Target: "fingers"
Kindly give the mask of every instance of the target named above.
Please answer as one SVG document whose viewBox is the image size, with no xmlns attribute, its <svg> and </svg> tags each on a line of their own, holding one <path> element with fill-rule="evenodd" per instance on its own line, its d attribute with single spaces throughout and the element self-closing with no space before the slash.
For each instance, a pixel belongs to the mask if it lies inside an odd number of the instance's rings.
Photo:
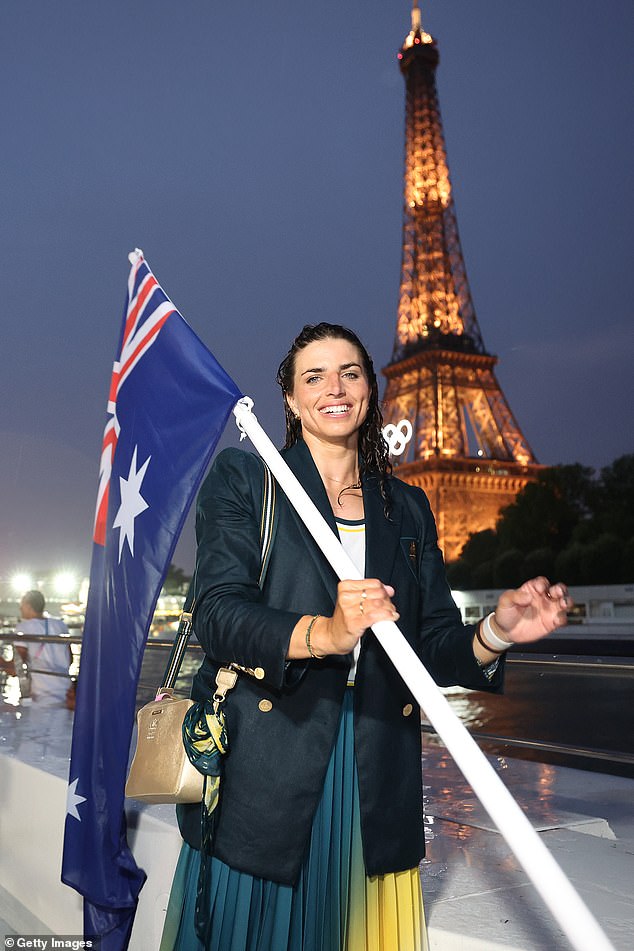
<svg viewBox="0 0 634 951">
<path fill-rule="evenodd" d="M 547 600 L 557 604 L 561 603 L 564 608 L 572 606 L 572 601 L 569 597 L 567 586 L 563 583 L 559 582 L 551 584 L 547 577 L 539 576 L 526 582 L 518 589 L 505 592 L 500 599 L 510 600 L 517 605 L 528 605 L 537 598 Z"/>
<path fill-rule="evenodd" d="M 560 601 L 566 607 L 571 606 L 573 601 L 569 598 L 567 586 L 561 582 L 557 582 L 549 587 L 546 593 L 547 598 L 554 601 Z"/>
<path fill-rule="evenodd" d="M 554 621 L 555 627 L 563 626 L 567 620 L 567 613 L 573 604 L 573 600 L 569 597 L 567 587 L 561 583 L 557 583 L 549 587 L 546 597 L 552 605 L 554 613 Z"/>
<path fill-rule="evenodd" d="M 539 598 L 545 597 L 550 586 L 549 580 L 541 575 L 526 582 L 518 589 L 511 592 L 514 602 L 518 604 L 528 604 L 535 599 L 536 595 Z"/>
<path fill-rule="evenodd" d="M 565 584 L 558 582 L 551 584 L 547 578 L 539 576 L 524 583 L 519 589 L 505 591 L 500 597 L 495 613 L 495 621 L 502 633 L 504 639 L 520 642 L 538 639 L 565 625 L 567 621 L 567 613 L 573 604 Z"/>
<path fill-rule="evenodd" d="M 365 629 L 380 620 L 396 620 L 399 616 L 391 600 L 394 594 L 393 586 L 385 585 L 377 579 L 363 579 L 356 581 L 344 581 L 339 584 L 337 601 L 348 623 L 355 627 L 361 626 Z"/>
<path fill-rule="evenodd" d="M 560 582 L 551 584 L 547 578 L 543 577 L 538 577 L 526 583 L 525 587 L 529 586 L 542 598 L 549 602 L 554 609 L 558 612 L 565 611 L 572 605 L 572 601 L 568 595 L 568 590 L 566 585 Z"/>
<path fill-rule="evenodd" d="M 395 590 L 390 586 L 385 585 L 377 579 L 362 579 L 339 582 L 334 614 L 328 622 L 329 653 L 347 653 L 351 651 L 367 629 L 379 621 L 399 619 L 399 615 L 391 600 Z"/>
</svg>

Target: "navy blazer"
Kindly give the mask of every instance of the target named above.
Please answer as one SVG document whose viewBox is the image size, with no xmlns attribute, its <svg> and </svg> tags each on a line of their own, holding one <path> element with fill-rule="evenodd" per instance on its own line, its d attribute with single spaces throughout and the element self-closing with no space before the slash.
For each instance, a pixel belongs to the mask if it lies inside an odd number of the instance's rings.
<svg viewBox="0 0 634 951">
<path fill-rule="evenodd" d="M 301 615 L 333 614 L 337 588 L 336 576 L 278 486 L 273 543 L 263 588 L 259 588 L 263 466 L 257 455 L 230 448 L 219 454 L 200 492 L 197 510 L 198 549 L 195 588 L 194 630 L 207 655 L 193 682 L 192 697 L 200 700 L 212 695 L 217 667 L 230 662 L 261 670 L 262 680 L 242 674 L 225 702 L 229 750 L 225 758 L 213 852 L 229 866 L 262 878 L 290 884 L 297 879 L 335 738 L 352 655 L 288 662 L 286 658 L 291 634 Z M 364 860 L 368 876 L 416 867 L 424 853 L 421 769 L 421 730 L 416 702 L 370 630 L 362 638 L 354 689 L 354 728 Z M 377 480 L 371 476 L 363 485 L 366 532 L 366 575 L 394 586 L 400 629 L 438 684 L 498 691 L 502 686 L 503 660 L 490 682 L 477 663 L 472 650 L 473 625 L 463 625 L 447 584 L 433 518 L 425 493 L 392 477 L 390 518 L 386 518 Z M 337 528 L 321 478 L 306 444 L 302 440 L 282 455 L 335 533 Z M 199 848 L 200 807 L 178 807 L 181 831 L 190 844 Z"/>
</svg>

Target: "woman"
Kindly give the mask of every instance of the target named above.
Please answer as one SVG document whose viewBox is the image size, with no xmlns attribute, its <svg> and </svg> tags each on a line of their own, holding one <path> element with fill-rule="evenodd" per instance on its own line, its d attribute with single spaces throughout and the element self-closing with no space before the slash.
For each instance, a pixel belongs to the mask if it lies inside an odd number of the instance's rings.
<svg viewBox="0 0 634 951">
<path fill-rule="evenodd" d="M 432 516 L 424 493 L 391 477 L 382 434 L 376 379 L 371 359 L 355 334 L 337 324 L 304 327 L 279 369 L 287 422 L 286 460 L 362 572 L 365 580 L 338 581 L 281 491 L 277 493 L 273 543 L 261 588 L 260 518 L 262 509 L 263 466 L 254 454 L 229 449 L 219 455 L 201 491 L 198 504 L 195 630 L 206 655 L 191 692 L 195 700 L 212 696 L 217 666 L 233 662 L 256 671 L 256 676 L 241 675 L 225 706 L 229 740 L 208 874 L 203 942 L 196 937 L 194 923 L 199 864 L 200 807 L 182 807 L 179 818 L 185 842 L 174 880 L 161 949 L 230 951 L 419 951 L 426 943 L 418 865 L 424 853 L 421 780 L 421 731 L 416 703 L 369 629 L 376 621 L 394 619 L 438 684 L 500 691 L 506 646 L 543 637 L 565 621 L 567 590 L 540 577 L 502 596 L 493 616 L 476 627 L 463 625 L 447 585 Z"/>
</svg>

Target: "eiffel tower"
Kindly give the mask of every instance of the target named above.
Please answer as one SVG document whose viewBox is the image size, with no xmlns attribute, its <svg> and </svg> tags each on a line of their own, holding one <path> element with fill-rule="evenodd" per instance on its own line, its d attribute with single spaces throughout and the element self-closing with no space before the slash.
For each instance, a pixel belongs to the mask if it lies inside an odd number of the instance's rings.
<svg viewBox="0 0 634 951">
<path fill-rule="evenodd" d="M 414 433 L 405 453 L 392 458 L 397 476 L 426 490 L 437 523 L 440 545 L 448 562 L 456 559 L 470 534 L 494 526 L 501 508 L 511 503 L 522 487 L 543 467 L 539 466 L 510 409 L 493 371 L 498 359 L 486 351 L 473 307 L 459 238 L 435 80 L 439 56 L 436 41 L 422 29 L 418 0 L 413 0 L 412 27 L 398 55 L 406 86 L 406 113 L 402 266 L 396 335 L 391 362 L 382 370 L 388 381 L 383 401 L 386 424 L 408 420 Z"/>
</svg>

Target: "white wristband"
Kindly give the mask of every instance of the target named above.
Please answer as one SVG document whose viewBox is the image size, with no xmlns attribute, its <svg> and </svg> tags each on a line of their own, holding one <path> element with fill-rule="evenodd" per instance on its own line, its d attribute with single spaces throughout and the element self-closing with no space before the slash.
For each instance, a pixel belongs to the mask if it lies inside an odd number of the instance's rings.
<svg viewBox="0 0 634 951">
<path fill-rule="evenodd" d="M 491 619 L 493 617 L 494 611 L 484 618 L 482 623 L 484 639 L 493 651 L 504 651 L 513 646 L 513 643 L 502 639 L 496 635 L 492 628 Z"/>
</svg>

